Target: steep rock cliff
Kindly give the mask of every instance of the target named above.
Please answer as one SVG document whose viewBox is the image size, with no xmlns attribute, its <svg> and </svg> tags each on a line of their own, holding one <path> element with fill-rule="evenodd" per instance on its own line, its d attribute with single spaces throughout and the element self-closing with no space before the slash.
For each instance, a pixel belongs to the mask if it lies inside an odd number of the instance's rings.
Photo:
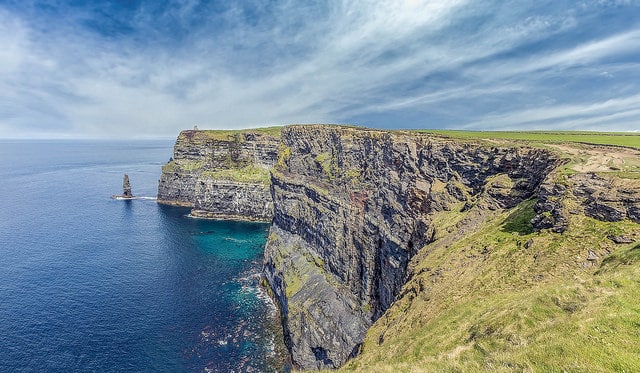
<svg viewBox="0 0 640 373">
<path fill-rule="evenodd" d="M 258 129 L 241 131 L 217 131 L 195 130 L 182 131 L 176 140 L 173 159 L 163 167 L 158 187 L 158 202 L 162 203 L 192 207 L 193 216 L 213 218 L 257 220 L 271 220 L 273 207 L 269 187 L 270 179 L 268 170 L 276 162 L 279 137 L 279 129 Z"/>
<path fill-rule="evenodd" d="M 408 264 L 417 251 L 433 240 L 437 229 L 430 221 L 433 213 L 464 205 L 464 210 L 475 206 L 489 210 L 513 207 L 533 194 L 545 178 L 560 162 L 552 152 L 533 148 L 500 147 L 440 139 L 418 134 L 323 126 L 291 126 L 282 130 L 282 147 L 279 160 L 272 172 L 272 193 L 274 201 L 274 216 L 270 235 L 265 251 L 265 275 L 282 309 L 287 342 L 295 365 L 304 368 L 336 368 L 356 354 L 368 327 L 390 306 L 407 280 Z"/>
<path fill-rule="evenodd" d="M 637 300 L 640 295 L 640 225 L 636 214 L 640 189 L 640 151 L 636 149 L 595 146 L 571 143 L 533 145 L 555 150 L 565 161 L 545 178 L 534 198 L 523 201 L 513 208 L 490 210 L 478 204 L 463 209 L 437 212 L 432 216 L 436 229 L 436 241 L 427 245 L 414 256 L 409 265 L 410 276 L 391 306 L 369 329 L 359 354 L 344 366 L 342 370 L 351 372 L 428 370 L 433 371 L 563 371 L 603 371 L 638 370 L 637 349 L 632 341 L 638 339 L 638 328 L 632 321 L 638 319 Z"/>
</svg>

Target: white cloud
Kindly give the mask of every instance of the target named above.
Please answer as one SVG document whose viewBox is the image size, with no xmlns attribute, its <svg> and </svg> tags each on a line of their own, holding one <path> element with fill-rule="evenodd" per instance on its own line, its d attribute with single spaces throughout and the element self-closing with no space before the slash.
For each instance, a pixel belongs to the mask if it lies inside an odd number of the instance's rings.
<svg viewBox="0 0 640 373">
<path fill-rule="evenodd" d="M 564 128 L 593 129 L 606 131 L 612 129 L 604 126 L 618 120 L 625 119 L 624 124 L 619 130 L 627 130 L 638 129 L 637 120 L 640 116 L 640 94 L 630 96 L 619 97 L 601 102 L 593 102 L 574 105 L 551 105 L 523 110 L 519 110 L 503 114 L 486 117 L 479 121 L 467 125 L 468 128 L 516 129 L 533 125 L 537 128 L 544 127 L 555 129 Z M 632 123 L 637 123 L 632 127 L 628 127 Z"/>
<path fill-rule="evenodd" d="M 0 74 L 11 74 L 15 72 L 18 67 L 22 64 L 26 49 L 28 49 L 28 38 L 26 29 L 19 19 L 14 18 L 0 9 Z"/>
<path fill-rule="evenodd" d="M 345 122 L 355 118 L 375 122 L 376 116 L 418 112 L 437 112 L 455 119 L 434 126 L 465 125 L 475 128 L 498 127 L 528 128 L 556 120 L 568 126 L 605 119 L 613 126 L 627 126 L 636 114 L 634 103 L 623 98 L 636 96 L 640 91 L 639 83 L 630 82 L 624 75 L 634 71 L 633 64 L 621 58 L 640 49 L 640 31 L 622 28 L 580 39 L 581 29 L 591 21 L 569 8 L 556 8 L 547 12 L 510 3 L 493 4 L 464 1 L 331 1 L 317 7 L 290 1 L 276 2 L 275 10 L 256 0 L 256 12 L 268 12 L 261 18 L 249 18 L 239 4 L 218 13 L 204 13 L 195 0 L 188 0 L 157 14 L 144 7 L 130 17 L 133 35 L 102 36 L 82 26 L 96 14 L 90 9 L 70 16 L 71 21 L 39 25 L 19 13 L 0 12 L 0 136 L 13 134 L 54 133 L 84 136 L 173 136 L 179 130 L 197 124 L 202 128 L 233 128 L 301 122 Z M 610 85 L 580 101 L 561 83 L 586 84 L 594 77 L 606 78 Z M 624 92 L 607 91 L 625 83 Z M 554 39 L 565 37 L 569 42 L 555 44 Z M 569 70 L 584 67 L 580 74 Z"/>
</svg>

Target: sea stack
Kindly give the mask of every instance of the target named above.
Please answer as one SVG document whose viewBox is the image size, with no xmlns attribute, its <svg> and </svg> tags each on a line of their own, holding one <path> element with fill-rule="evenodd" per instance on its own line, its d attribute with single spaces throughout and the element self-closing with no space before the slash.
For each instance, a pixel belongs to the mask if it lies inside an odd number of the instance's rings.
<svg viewBox="0 0 640 373">
<path fill-rule="evenodd" d="M 117 195 L 113 195 L 112 198 L 115 199 L 133 199 L 134 197 L 132 193 L 129 178 L 127 174 L 124 174 L 123 183 L 123 194 Z"/>
<path fill-rule="evenodd" d="M 127 174 L 124 174 L 123 185 L 123 195 L 121 195 L 125 198 L 131 198 L 133 197 L 130 184 L 129 178 Z"/>
</svg>

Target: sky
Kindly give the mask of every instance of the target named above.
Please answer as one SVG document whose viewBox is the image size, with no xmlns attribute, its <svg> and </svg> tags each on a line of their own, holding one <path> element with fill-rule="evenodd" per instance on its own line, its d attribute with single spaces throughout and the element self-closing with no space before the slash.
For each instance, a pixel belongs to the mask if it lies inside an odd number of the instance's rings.
<svg viewBox="0 0 640 373">
<path fill-rule="evenodd" d="M 433 0 L 319 1 L 289 0 L 208 1 L 184 0 L 55 1 L 0 0 L 0 138 L 136 138 L 175 137 L 180 130 L 197 126 L 201 129 L 234 129 L 301 123 L 338 123 L 380 128 L 410 128 L 485 130 L 573 130 L 640 131 L 640 0 L 502 1 Z"/>
</svg>

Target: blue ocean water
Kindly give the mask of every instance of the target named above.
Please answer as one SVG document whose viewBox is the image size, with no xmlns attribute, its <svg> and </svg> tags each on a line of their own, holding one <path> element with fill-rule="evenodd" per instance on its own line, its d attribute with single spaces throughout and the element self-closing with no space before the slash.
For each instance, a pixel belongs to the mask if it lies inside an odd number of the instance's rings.
<svg viewBox="0 0 640 373">
<path fill-rule="evenodd" d="M 261 261 L 268 228 L 267 224 L 199 220 L 186 217 L 187 209 L 158 205 L 151 199 L 126 201 L 112 200 L 110 196 L 121 192 L 123 173 L 129 173 L 134 195 L 155 196 L 161 166 L 171 155 L 172 141 L 111 142 L 107 141 L 2 141 L 0 145 L 0 372 L 83 371 L 114 372 L 139 371 L 196 372 L 275 371 L 283 368 L 283 350 L 274 306 L 258 286 Z"/>
</svg>

